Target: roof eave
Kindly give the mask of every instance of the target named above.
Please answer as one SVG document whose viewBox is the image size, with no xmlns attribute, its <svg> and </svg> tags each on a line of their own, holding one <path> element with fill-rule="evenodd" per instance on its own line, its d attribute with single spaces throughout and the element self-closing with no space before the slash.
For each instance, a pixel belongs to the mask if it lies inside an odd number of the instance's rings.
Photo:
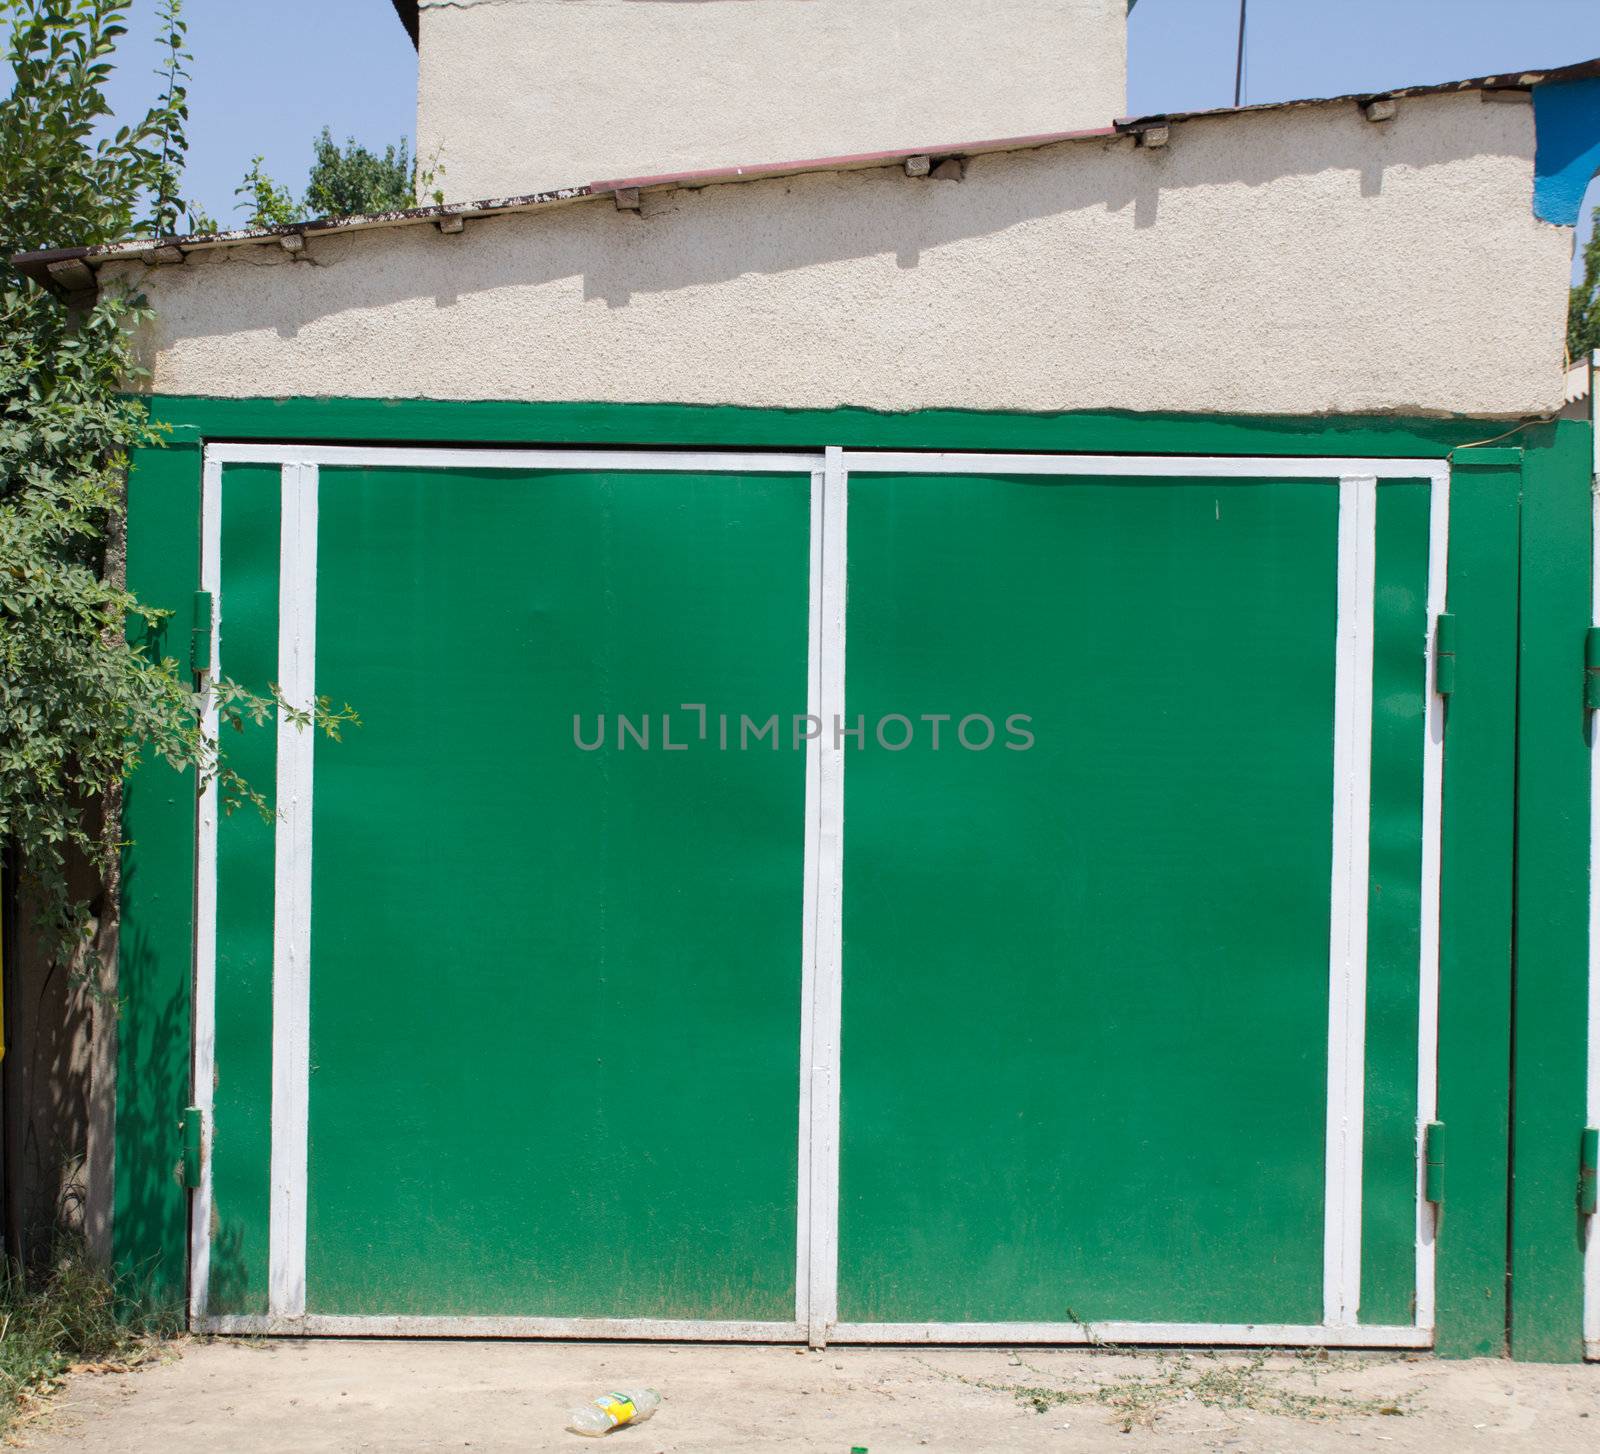
<svg viewBox="0 0 1600 1454">
<path fill-rule="evenodd" d="M 10 262 L 21 273 L 54 293 L 66 295 L 87 290 L 78 284 L 82 273 L 113 262 L 180 263 L 192 252 L 277 241 L 291 251 L 311 237 L 428 222 L 437 223 L 536 210 L 581 200 L 597 193 L 592 187 L 582 186 L 494 199 L 397 210 L 381 213 L 314 219 L 294 224 L 234 229 L 222 232 L 144 238 L 90 247 L 43 250 L 14 254 Z"/>
<path fill-rule="evenodd" d="M 117 261 L 180 263 L 190 252 L 276 242 L 294 252 L 310 237 L 431 222 L 448 231 L 459 231 L 465 219 L 528 212 L 625 193 L 631 198 L 639 192 L 690 189 L 794 175 L 894 167 L 914 158 L 937 161 L 1001 152 L 1015 152 L 1145 133 L 1190 120 L 1339 104 L 1369 105 L 1375 101 L 1468 92 L 1530 92 L 1535 85 L 1600 76 L 1600 58 L 1565 67 L 1515 72 L 1450 83 L 1203 111 L 1161 113 L 1117 120 L 1109 127 L 962 143 L 599 181 L 545 192 L 355 216 L 317 219 L 291 225 L 129 241 L 98 246 L 23 252 L 12 256 L 13 267 L 51 291 L 70 298 L 92 293 L 95 268 Z M 403 15 L 404 0 L 394 0 Z"/>
<path fill-rule="evenodd" d="M 1225 117 L 1343 103 L 1368 104 L 1374 101 L 1475 92 L 1491 95 L 1497 92 L 1530 92 L 1534 87 L 1552 82 L 1568 82 L 1600 76 L 1600 57 L 1558 68 L 1530 69 L 1448 82 L 1355 93 L 1197 110 L 1168 112 L 1120 119 L 1115 123 L 1119 129 L 1132 129 L 1166 123 L 1213 117 Z"/>
</svg>

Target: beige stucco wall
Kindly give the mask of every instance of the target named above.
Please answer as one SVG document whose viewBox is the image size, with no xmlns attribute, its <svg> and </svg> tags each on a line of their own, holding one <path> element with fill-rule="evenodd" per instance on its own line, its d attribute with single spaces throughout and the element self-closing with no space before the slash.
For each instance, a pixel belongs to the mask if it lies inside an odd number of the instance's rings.
<svg viewBox="0 0 1600 1454">
<path fill-rule="evenodd" d="M 1112 409 L 1284 413 L 1393 411 L 1523 415 L 1559 405 L 1571 231 L 1535 221 L 1531 211 L 1533 128 L 1529 104 L 1486 103 L 1471 93 L 1403 101 L 1394 122 L 1371 124 L 1350 104 L 1186 122 L 1159 151 L 1119 138 L 974 159 L 962 182 L 909 179 L 897 170 L 831 174 L 647 195 L 642 217 L 602 201 L 472 223 L 458 236 L 423 227 L 312 239 L 298 260 L 273 245 L 194 254 L 184 266 L 120 269 L 143 284 L 158 311 L 149 340 L 157 390 L 193 394 L 408 396 L 454 399 L 675 401 L 773 406 L 1059 410 Z"/>
<path fill-rule="evenodd" d="M 1125 0 L 621 0 L 421 0 L 417 152 L 444 165 L 438 184 L 450 200 L 474 200 L 624 177 L 1106 126 L 1125 109 Z"/>
</svg>

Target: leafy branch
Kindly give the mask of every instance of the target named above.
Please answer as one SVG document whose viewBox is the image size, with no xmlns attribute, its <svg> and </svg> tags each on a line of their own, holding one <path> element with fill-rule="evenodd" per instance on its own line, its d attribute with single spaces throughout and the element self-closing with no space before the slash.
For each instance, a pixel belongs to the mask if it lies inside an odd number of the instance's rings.
<svg viewBox="0 0 1600 1454">
<path fill-rule="evenodd" d="M 444 195 L 437 185 L 445 170 L 438 158 L 425 167 L 411 155 L 407 138 L 386 146 L 381 154 L 350 138 L 341 147 L 326 125 L 313 143 L 313 159 L 303 200 L 297 202 L 290 188 L 279 183 L 264 170 L 264 156 L 256 155 L 235 195 L 244 199 L 235 210 L 246 211 L 249 226 L 285 225 L 311 218 L 383 213 L 414 207 L 422 195 L 441 203 Z"/>
<path fill-rule="evenodd" d="M 109 876 L 119 848 L 115 809 L 119 787 L 144 759 L 162 762 L 221 793 L 229 808 L 245 803 L 270 814 L 263 795 L 228 764 L 223 732 L 214 743 L 205 730 L 208 707 L 230 728 L 263 723 L 274 714 L 335 738 L 356 716 L 321 700 L 305 711 L 290 708 L 275 687 L 259 693 L 227 680 L 199 691 L 172 658 L 154 656 L 145 645 L 169 614 L 143 603 L 121 583 L 119 553 L 128 451 L 165 442 L 134 390 L 144 382 L 133 341 L 152 316 L 144 298 L 129 290 L 106 289 L 90 304 L 64 305 L 5 263 L 0 272 L 0 852 L 21 870 L 23 886 L 64 960 L 89 945 L 93 903 L 73 894 L 73 864 L 83 862 Z M 161 0 L 162 95 L 140 118 L 107 133 L 111 109 L 105 95 L 128 6 L 125 0 L 0 0 L 4 52 L 14 83 L 0 103 L 0 258 L 28 248 L 98 244 L 140 231 L 171 232 L 186 211 L 177 191 L 187 144 L 186 54 L 180 0 Z"/>
<path fill-rule="evenodd" d="M 1600 206 L 1596 206 L 1591 216 L 1593 232 L 1583 251 L 1583 280 L 1571 290 L 1567 347 L 1569 359 L 1576 360 L 1600 349 Z"/>
</svg>

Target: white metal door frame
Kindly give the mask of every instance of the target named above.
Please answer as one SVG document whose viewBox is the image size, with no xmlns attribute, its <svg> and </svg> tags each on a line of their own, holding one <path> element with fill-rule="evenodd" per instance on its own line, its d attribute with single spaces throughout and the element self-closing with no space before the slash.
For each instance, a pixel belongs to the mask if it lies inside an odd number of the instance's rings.
<svg viewBox="0 0 1600 1454">
<path fill-rule="evenodd" d="M 215 444 L 204 453 L 201 581 L 213 598 L 212 671 L 222 671 L 221 515 L 225 464 L 280 465 L 284 492 L 279 638 L 281 688 L 290 702 L 308 706 L 314 693 L 316 500 L 323 467 L 781 473 L 805 474 L 811 487 L 807 712 L 823 722 L 845 717 L 847 518 L 850 473 L 1334 480 L 1340 492 L 1333 911 L 1330 917 L 1329 1078 L 1323 1320 L 1318 1324 L 1036 1323 L 857 1324 L 837 1321 L 840 1014 L 843 952 L 844 750 L 833 734 L 821 732 L 806 747 L 795 1317 L 794 1323 L 609 1318 L 333 1316 L 305 1313 L 305 1262 L 312 738 L 280 723 L 276 887 L 281 913 L 274 936 L 274 1044 L 269 1312 L 264 1316 L 212 1316 L 208 1308 L 216 953 L 216 794 L 199 799 L 193 1102 L 202 1112 L 202 1164 L 191 1220 L 190 1317 L 198 1332 L 772 1341 L 932 1343 L 1121 1343 L 1426 1347 L 1433 1341 L 1435 1211 L 1423 1198 L 1422 1134 L 1435 1115 L 1443 702 L 1432 689 L 1435 624 L 1445 605 L 1449 504 L 1449 466 L 1434 460 L 874 452 L 827 448 L 821 455 L 652 450 L 492 449 Z M 1377 484 L 1384 479 L 1429 480 L 1431 488 L 1423 817 L 1416 1204 L 1416 1321 L 1400 1327 L 1359 1324 L 1361 1187 L 1373 598 Z M 213 705 L 203 723 L 213 741 L 218 726 Z M 1591 1288 L 1600 1271 L 1591 1247 Z"/>
</svg>

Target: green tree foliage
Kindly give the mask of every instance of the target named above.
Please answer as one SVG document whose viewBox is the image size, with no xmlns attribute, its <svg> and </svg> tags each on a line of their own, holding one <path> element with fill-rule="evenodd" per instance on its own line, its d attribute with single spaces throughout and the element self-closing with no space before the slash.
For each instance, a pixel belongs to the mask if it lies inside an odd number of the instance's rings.
<svg viewBox="0 0 1600 1454">
<path fill-rule="evenodd" d="M 1600 206 L 1592 215 L 1594 230 L 1583 252 L 1584 271 L 1582 282 L 1571 290 L 1567 345 L 1569 358 L 1575 359 L 1600 349 Z"/>
<path fill-rule="evenodd" d="M 125 31 L 126 0 L 0 0 L 6 59 L 13 74 L 13 90 L 0 105 L 0 235 L 6 257 L 16 246 L 49 247 L 96 244 L 138 232 L 171 232 L 180 211 L 176 186 L 186 144 L 184 25 L 177 0 L 162 0 L 164 97 L 137 122 L 95 139 L 113 117 L 104 93 L 116 48 Z"/>
<path fill-rule="evenodd" d="M 246 198 L 240 208 L 249 210 L 248 225 L 252 227 L 267 227 L 291 224 L 302 219 L 302 215 L 288 189 L 277 184 L 263 169 L 264 157 L 257 154 L 235 195 Z"/>
<path fill-rule="evenodd" d="M 381 156 L 349 138 L 342 150 L 326 126 L 314 143 L 314 159 L 305 196 L 305 207 L 311 216 L 336 216 L 379 213 L 415 206 L 415 169 L 405 137 L 396 145 L 388 145 Z"/>
<path fill-rule="evenodd" d="M 143 757 L 195 772 L 231 806 L 244 801 L 266 807 L 201 731 L 207 701 L 174 660 L 152 660 L 137 642 L 161 616 L 117 583 L 108 551 L 121 515 L 127 450 L 161 442 L 143 404 L 125 390 L 140 381 L 131 336 L 149 314 L 142 296 L 113 288 L 66 305 L 0 261 L 0 845 L 66 952 L 88 932 L 88 905 L 70 898 L 67 870 L 75 854 L 107 869 L 115 848 L 100 811 Z M 185 145 L 184 28 L 177 0 L 163 3 L 161 97 L 140 118 L 115 129 L 105 93 L 129 0 L 0 0 L 0 39 L 14 82 L 0 104 L 0 260 L 24 249 L 105 243 L 133 234 L 173 233 L 187 213 L 177 191 Z M 281 709 L 274 688 L 262 696 L 225 681 L 214 688 L 221 720 L 241 726 Z M 290 713 L 305 724 L 313 715 L 334 735 L 351 713 Z"/>
<path fill-rule="evenodd" d="M 381 155 L 349 137 L 341 148 L 326 126 L 313 143 L 314 155 L 304 199 L 297 203 L 288 187 L 281 185 L 263 170 L 264 157 L 256 156 L 235 194 L 245 199 L 237 210 L 247 211 L 250 226 L 284 225 L 312 218 L 381 213 L 415 207 L 419 186 L 442 202 L 442 194 L 433 189 L 442 166 L 421 172 L 405 138 L 386 147 Z"/>
</svg>

